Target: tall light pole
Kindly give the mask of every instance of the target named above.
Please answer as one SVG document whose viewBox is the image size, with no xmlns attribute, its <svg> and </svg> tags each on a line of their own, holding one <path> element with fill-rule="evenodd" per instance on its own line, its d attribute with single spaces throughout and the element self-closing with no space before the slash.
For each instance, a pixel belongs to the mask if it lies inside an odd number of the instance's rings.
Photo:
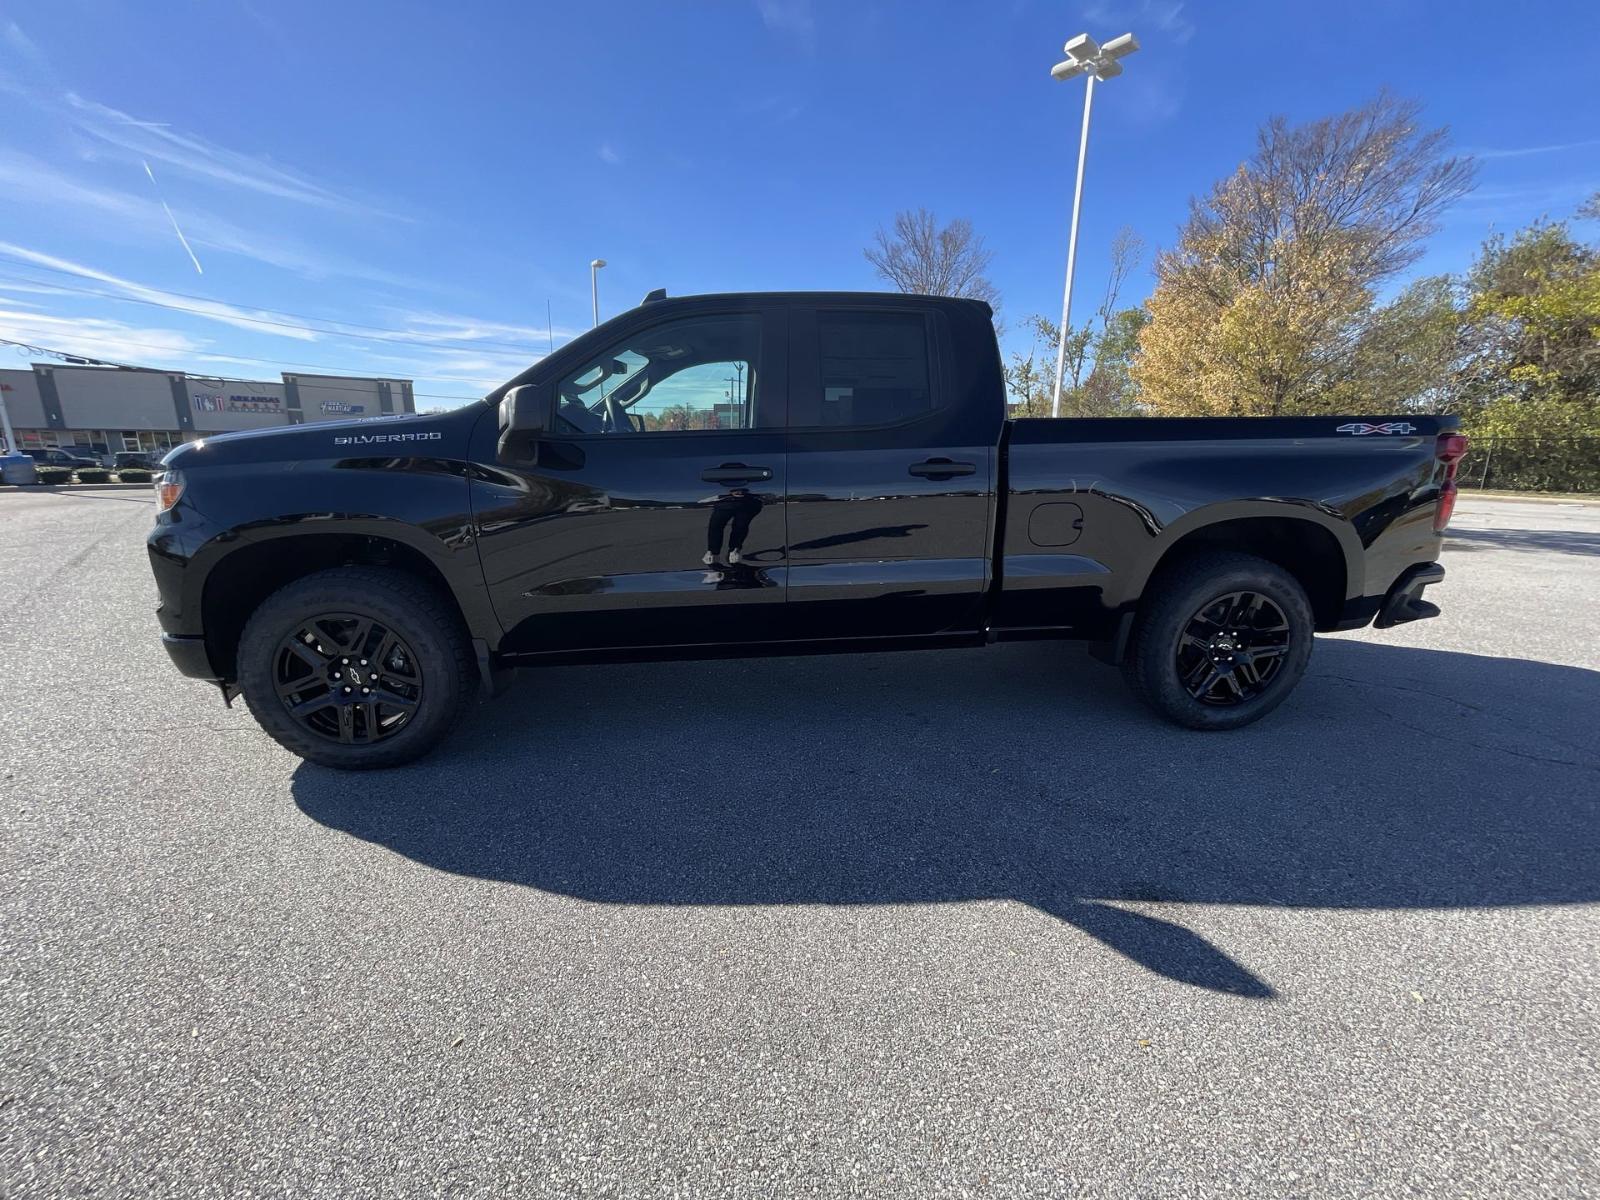
<svg viewBox="0 0 1600 1200">
<path fill-rule="evenodd" d="M 6 405 L 4 391 L 10 390 L 9 385 L 0 384 L 0 426 L 3 426 L 3 430 L 5 445 L 5 454 L 15 454 L 19 452 L 15 439 L 14 432 Z"/>
<path fill-rule="evenodd" d="M 1069 322 L 1082 191 L 1094 87 L 1097 80 L 1104 81 L 1122 73 L 1121 58 L 1140 48 L 1132 32 L 1124 34 L 1101 45 L 1085 33 L 1071 39 L 1063 46 L 1068 58 L 1052 67 L 1051 74 L 1054 79 L 1064 81 L 1084 75 L 1087 82 L 1069 241 L 1052 410 L 1052 417 L 1059 417 Z"/>
<path fill-rule="evenodd" d="M 593 324 L 598 327 L 599 322 L 598 311 L 597 270 L 608 265 L 604 259 L 597 258 L 591 261 L 591 289 Z"/>
</svg>

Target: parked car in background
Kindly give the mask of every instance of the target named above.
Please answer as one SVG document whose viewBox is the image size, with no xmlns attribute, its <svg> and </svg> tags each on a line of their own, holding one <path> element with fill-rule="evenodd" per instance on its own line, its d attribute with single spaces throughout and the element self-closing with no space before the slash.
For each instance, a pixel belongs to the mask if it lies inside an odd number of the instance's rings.
<svg viewBox="0 0 1600 1200">
<path fill-rule="evenodd" d="M 23 451 L 34 459 L 36 466 L 57 466 L 76 470 L 80 468 L 100 468 L 103 464 L 90 454 L 54 448 L 30 448 Z"/>
<path fill-rule="evenodd" d="M 110 465 L 114 470 L 133 469 L 148 470 L 153 472 L 161 470 L 159 458 L 144 452 L 119 452 L 114 455 Z"/>
</svg>

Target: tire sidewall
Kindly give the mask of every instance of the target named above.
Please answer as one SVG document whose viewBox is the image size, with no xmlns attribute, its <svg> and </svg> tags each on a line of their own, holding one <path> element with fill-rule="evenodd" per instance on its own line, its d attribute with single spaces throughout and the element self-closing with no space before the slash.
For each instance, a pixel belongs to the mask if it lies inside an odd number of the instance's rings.
<svg viewBox="0 0 1600 1200">
<path fill-rule="evenodd" d="M 342 572 L 330 571 L 290 584 L 264 601 L 247 623 L 238 648 L 238 679 L 248 709 L 265 731 L 290 751 L 312 762 L 347 769 L 365 769 L 398 765 L 422 755 L 448 733 L 466 699 L 457 640 L 462 636 L 397 586 L 387 586 L 382 576 L 366 570 L 358 578 L 340 579 Z M 318 616 L 333 613 L 352 613 L 370 617 L 392 629 L 408 644 L 422 670 L 425 691 L 417 712 L 401 731 L 370 745 L 346 745 L 318 736 L 291 717 L 277 693 L 273 674 L 279 643 L 294 627 Z"/>
<path fill-rule="evenodd" d="M 1190 728 L 1206 730 L 1232 729 L 1251 723 L 1277 707 L 1297 685 L 1309 662 L 1314 632 L 1314 618 L 1305 592 L 1294 578 L 1272 562 L 1231 555 L 1210 571 L 1201 559 L 1173 581 L 1176 585 L 1160 596 L 1140 627 L 1133 669 L 1140 674 L 1141 691 L 1152 704 L 1170 718 Z M 1284 613 L 1290 625 L 1289 649 L 1278 672 L 1260 695 L 1233 706 L 1206 705 L 1189 694 L 1178 673 L 1177 654 L 1180 637 L 1194 615 L 1212 601 L 1236 591 L 1252 591 L 1268 596 Z"/>
</svg>

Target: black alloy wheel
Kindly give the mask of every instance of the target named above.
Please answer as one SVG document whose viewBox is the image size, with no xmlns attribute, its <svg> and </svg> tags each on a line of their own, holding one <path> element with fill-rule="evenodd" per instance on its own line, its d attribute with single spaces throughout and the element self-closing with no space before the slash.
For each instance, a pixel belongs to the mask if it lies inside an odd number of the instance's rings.
<svg viewBox="0 0 1600 1200">
<path fill-rule="evenodd" d="M 375 617 L 353 612 L 330 612 L 301 621 L 280 640 L 273 657 L 273 686 L 288 715 L 303 729 L 321 739 L 346 745 L 372 745 L 394 736 L 411 724 L 424 700 L 425 682 L 421 663 L 405 639 Z"/>
<path fill-rule="evenodd" d="M 1265 693 L 1282 667 L 1291 647 L 1290 621 L 1277 603 L 1262 593 L 1247 590 L 1231 592 L 1206 603 L 1190 617 L 1179 639 L 1176 656 L 1179 678 L 1191 697 L 1206 705 L 1228 707 L 1247 702 Z"/>
<path fill-rule="evenodd" d="M 1237 729 L 1254 721 L 1280 704 L 1304 675 L 1313 648 L 1315 620 L 1309 597 L 1300 582 L 1280 565 L 1239 551 L 1215 551 L 1188 555 L 1163 568 L 1146 584 L 1122 662 L 1123 673 L 1137 698 L 1178 725 L 1201 730 Z"/>
</svg>

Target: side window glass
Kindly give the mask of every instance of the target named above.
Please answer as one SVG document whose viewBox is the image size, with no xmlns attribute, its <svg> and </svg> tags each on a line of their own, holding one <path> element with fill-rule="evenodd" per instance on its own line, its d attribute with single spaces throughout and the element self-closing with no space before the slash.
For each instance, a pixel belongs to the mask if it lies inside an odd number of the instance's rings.
<svg viewBox="0 0 1600 1200">
<path fill-rule="evenodd" d="M 923 415 L 932 410 L 927 331 L 922 315 L 890 312 L 821 312 L 817 316 L 822 396 L 819 424 L 830 426 L 855 426 L 889 424 Z"/>
<path fill-rule="evenodd" d="M 760 360 L 761 318 L 753 313 L 685 318 L 637 330 L 558 383 L 557 427 L 568 433 L 684 432 L 755 428 L 762 424 L 762 394 L 756 366 Z"/>
</svg>

